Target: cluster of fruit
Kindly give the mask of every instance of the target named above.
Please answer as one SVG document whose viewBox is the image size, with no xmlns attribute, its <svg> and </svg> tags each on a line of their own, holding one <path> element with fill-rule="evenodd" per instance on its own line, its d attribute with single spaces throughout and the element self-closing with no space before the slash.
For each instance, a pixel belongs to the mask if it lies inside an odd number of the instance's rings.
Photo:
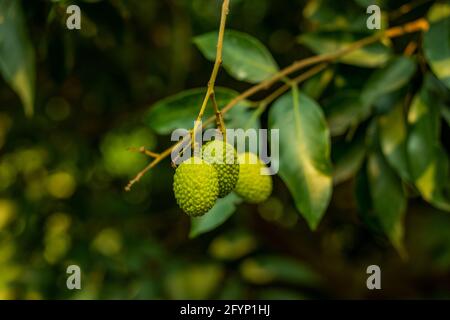
<svg viewBox="0 0 450 320">
<path fill-rule="evenodd" d="M 190 216 L 196 217 L 201 216 L 208 212 L 214 205 L 217 199 L 224 197 L 233 191 L 246 201 L 250 203 L 258 203 L 266 200 L 272 192 L 272 181 L 271 176 L 267 174 L 263 174 L 263 171 L 268 169 L 258 156 L 252 153 L 242 153 L 239 156 L 233 146 L 221 140 L 213 140 L 202 147 L 202 154 L 201 158 L 194 156 L 184 161 L 176 170 L 174 177 L 174 193 L 178 204 L 183 211 Z"/>
</svg>

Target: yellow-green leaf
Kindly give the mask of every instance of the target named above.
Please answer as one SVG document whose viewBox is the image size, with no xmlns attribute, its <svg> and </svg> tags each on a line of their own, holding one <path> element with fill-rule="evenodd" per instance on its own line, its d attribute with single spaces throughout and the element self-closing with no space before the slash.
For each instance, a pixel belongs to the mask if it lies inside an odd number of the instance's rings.
<svg viewBox="0 0 450 320">
<path fill-rule="evenodd" d="M 332 172 L 330 158 L 330 137 L 326 122 L 322 111 L 315 101 L 294 89 L 277 100 L 271 108 L 269 116 L 269 124 L 271 129 L 280 129 L 279 138 L 280 159 L 277 159 L 279 166 L 279 174 L 288 187 L 295 201 L 297 208 L 307 221 L 311 229 L 315 229 L 319 223 L 329 203 L 332 191 Z"/>
<path fill-rule="evenodd" d="M 5 79 L 16 92 L 19 96 L 21 100 L 27 115 L 32 115 L 34 102 L 35 71 L 34 50 L 28 35 L 22 9 L 19 1 L 0 1 L 0 71 Z"/>
</svg>

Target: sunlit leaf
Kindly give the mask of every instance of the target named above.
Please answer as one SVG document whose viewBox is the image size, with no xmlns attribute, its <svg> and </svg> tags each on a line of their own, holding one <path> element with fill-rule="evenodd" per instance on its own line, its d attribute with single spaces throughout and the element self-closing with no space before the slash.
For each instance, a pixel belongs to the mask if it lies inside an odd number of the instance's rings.
<svg viewBox="0 0 450 320">
<path fill-rule="evenodd" d="M 382 230 L 388 237 L 396 249 L 402 254 L 404 253 L 403 243 L 404 231 L 403 223 L 407 202 L 400 179 L 389 166 L 381 153 L 379 150 L 370 153 L 368 159 L 367 170 L 370 194 L 372 199 L 373 210 L 375 217 L 379 223 Z"/>
<path fill-rule="evenodd" d="M 431 23 L 429 30 L 425 33 L 424 38 L 423 47 L 426 58 L 434 74 L 450 89 L 450 17 L 448 16 L 444 18 Z"/>
<path fill-rule="evenodd" d="M 410 166 L 411 176 L 416 186 L 419 190 L 423 198 L 440 209 L 450 211 L 450 201 L 448 197 L 449 183 L 449 162 L 447 154 L 443 149 L 440 143 L 440 115 L 441 101 L 435 90 L 434 79 L 428 74 L 420 91 L 413 99 L 408 115 L 408 122 L 410 129 L 407 145 L 408 161 Z"/>
<path fill-rule="evenodd" d="M 306 220 L 311 228 L 315 229 L 320 221 L 329 203 L 332 190 L 332 173 L 330 159 L 330 136 L 323 113 L 317 103 L 295 89 L 278 99 L 271 108 L 269 116 L 269 123 L 270 129 L 280 129 L 280 159 L 275 159 L 279 164 L 279 174 L 288 187 L 295 201 L 297 208 Z"/>
<path fill-rule="evenodd" d="M 395 107 L 389 112 L 378 117 L 379 134 L 381 149 L 386 158 L 387 161 L 405 181 L 409 181 L 410 177 L 407 158 L 407 153 L 406 146 L 408 133 L 406 123 L 406 118 L 402 101 L 398 101 Z"/>
<path fill-rule="evenodd" d="M 260 82 L 268 78 L 278 71 L 278 67 L 272 56 L 265 46 L 260 41 L 249 35 L 244 33 L 232 30 L 227 30 L 224 35 L 223 50 L 223 65 L 229 74 L 239 80 L 255 83 Z M 211 32 L 194 38 L 194 42 L 207 59 L 214 61 L 216 56 L 218 32 Z"/>
<path fill-rule="evenodd" d="M 35 83 L 35 65 L 34 50 L 30 41 L 26 25 L 21 6 L 20 1 L 0 1 L 0 70 L 5 80 L 16 92 L 19 96 L 21 100 L 27 115 L 32 115 L 33 112 Z"/>
<path fill-rule="evenodd" d="M 303 34 L 299 37 L 299 41 L 317 54 L 322 54 L 335 52 L 348 46 L 358 38 L 353 35 L 354 34 L 337 32 L 315 32 Z M 380 43 L 375 43 L 362 48 L 361 48 L 343 56 L 339 61 L 343 63 L 364 67 L 377 67 L 387 62 L 391 55 L 391 49 Z"/>
</svg>

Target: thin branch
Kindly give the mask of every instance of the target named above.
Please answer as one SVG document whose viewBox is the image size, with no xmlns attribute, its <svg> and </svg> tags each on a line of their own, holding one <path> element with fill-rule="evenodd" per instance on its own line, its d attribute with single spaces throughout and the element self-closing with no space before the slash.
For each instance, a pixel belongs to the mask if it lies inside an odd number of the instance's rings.
<svg viewBox="0 0 450 320">
<path fill-rule="evenodd" d="M 192 141 L 193 147 L 195 146 L 196 132 L 198 126 L 202 118 L 206 108 L 208 102 L 210 98 L 214 93 L 214 87 L 215 83 L 222 60 L 222 52 L 224 35 L 225 31 L 226 19 L 229 12 L 229 0 L 224 0 L 222 5 L 221 18 L 220 22 L 218 38 L 216 54 L 215 62 L 213 68 L 210 78 L 208 82 L 207 91 L 198 115 L 196 120 L 194 124 L 193 131 L 192 135 L 193 137 Z"/>
<path fill-rule="evenodd" d="M 137 174 L 135 178 L 129 181 L 129 182 L 125 188 L 126 191 L 130 191 L 132 186 L 142 178 L 145 174 L 145 173 L 158 164 L 158 163 L 171 154 L 172 148 L 176 146 L 172 146 L 161 153 L 160 152 L 159 157 L 155 158 L 150 164 Z"/>
<path fill-rule="evenodd" d="M 297 61 L 274 75 L 270 78 L 248 89 L 230 101 L 222 110 L 223 115 L 240 102 L 248 98 L 258 92 L 269 88 L 275 83 L 287 76 L 306 67 L 314 64 L 334 61 L 351 52 L 359 49 L 365 46 L 376 42 L 384 38 L 395 38 L 403 35 L 420 31 L 428 31 L 429 25 L 426 19 L 421 18 L 400 26 L 393 27 L 382 32 L 357 41 L 347 47 L 333 53 L 329 53 L 311 57 Z M 138 182 L 146 172 L 155 166 L 165 158 L 171 154 L 172 149 L 176 147 L 181 141 L 165 150 L 146 167 L 132 180 L 128 184 L 124 189 L 129 191 L 134 183 Z M 208 84 L 208 89 L 202 109 L 204 109 L 209 98 L 213 90 L 214 83 L 217 75 L 217 71 L 220 65 L 216 60 L 215 67 L 210 81 Z M 203 125 L 203 127 L 213 122 L 216 117 L 211 117 Z M 221 26 L 224 20 L 228 11 L 227 9 L 226 13 L 222 12 Z M 203 115 L 204 110 L 201 110 L 199 117 Z M 223 7 L 229 3 L 225 0 Z M 195 130 L 196 123 L 192 131 Z"/>
<path fill-rule="evenodd" d="M 404 50 L 403 54 L 406 56 L 412 56 L 414 52 L 415 52 L 418 47 L 418 45 L 416 41 L 412 41 L 408 43 L 408 44 Z"/>
<path fill-rule="evenodd" d="M 220 130 L 225 141 L 226 139 L 226 127 L 223 118 L 222 114 L 219 108 L 215 97 L 215 93 L 213 92 L 211 95 L 211 99 L 213 106 L 214 109 L 216 122 L 217 126 Z"/>
<path fill-rule="evenodd" d="M 160 156 L 160 154 L 156 153 L 146 149 L 145 148 L 144 146 L 138 148 L 136 147 L 129 147 L 128 150 L 132 152 L 138 152 L 146 155 L 153 158 L 156 158 Z"/>
<path fill-rule="evenodd" d="M 420 0 L 415 2 L 409 3 L 407 3 L 401 6 L 395 10 L 389 13 L 388 14 L 390 19 L 394 20 L 410 12 L 416 8 L 427 3 L 431 1 L 432 0 Z"/>
<path fill-rule="evenodd" d="M 325 69 L 327 65 L 327 63 L 322 63 L 310 69 L 291 80 L 286 84 L 280 87 L 268 96 L 259 102 L 269 105 L 272 102 L 277 98 L 287 91 L 293 86 L 291 85 L 295 85 L 306 80 Z"/>
</svg>

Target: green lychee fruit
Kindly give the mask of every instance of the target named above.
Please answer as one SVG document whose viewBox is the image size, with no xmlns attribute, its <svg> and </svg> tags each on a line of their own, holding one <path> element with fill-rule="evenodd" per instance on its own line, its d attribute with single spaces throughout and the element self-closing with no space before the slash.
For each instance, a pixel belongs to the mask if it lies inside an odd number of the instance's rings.
<svg viewBox="0 0 450 320">
<path fill-rule="evenodd" d="M 269 173 L 269 170 L 259 158 L 258 156 L 252 153 L 244 153 L 239 155 L 238 159 L 240 164 L 240 168 L 239 179 L 235 189 L 236 193 L 247 202 L 252 203 L 259 203 L 265 201 L 270 195 L 272 191 L 272 179 L 271 175 L 263 175 L 262 172 Z"/>
<path fill-rule="evenodd" d="M 174 182 L 173 187 L 176 200 L 180 208 L 188 215 L 194 217 L 203 215 L 213 207 L 217 199 L 219 191 L 219 185 L 217 173 L 213 166 L 207 163 L 198 157 L 192 157 L 182 163 L 176 170 L 174 177 Z"/>
<path fill-rule="evenodd" d="M 219 188 L 219 197 L 222 198 L 229 194 L 236 186 L 239 176 L 239 165 L 236 151 L 232 145 L 220 140 L 214 140 L 209 142 L 202 147 L 202 159 L 213 166 L 216 170 L 218 174 Z"/>
</svg>

